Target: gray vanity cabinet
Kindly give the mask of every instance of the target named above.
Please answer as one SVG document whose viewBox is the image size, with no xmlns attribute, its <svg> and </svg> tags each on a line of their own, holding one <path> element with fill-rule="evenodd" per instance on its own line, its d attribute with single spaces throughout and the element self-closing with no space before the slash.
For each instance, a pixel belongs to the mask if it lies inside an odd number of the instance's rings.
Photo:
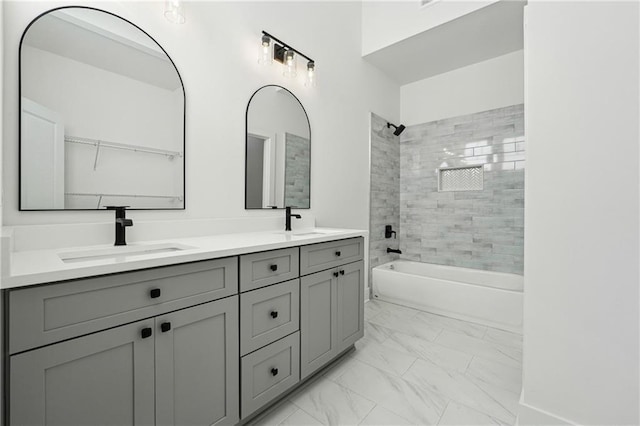
<svg viewBox="0 0 640 426">
<path fill-rule="evenodd" d="M 324 365 L 347 348 L 364 335 L 364 269 L 363 262 L 360 261 L 306 276 L 301 278 L 300 326 L 301 334 L 301 379 L 305 378 Z"/>
<path fill-rule="evenodd" d="M 239 420 L 238 396 L 239 382 L 238 296 L 234 296 L 203 304 L 10 356 L 10 425 L 17 425 L 193 425 L 233 425 Z"/>
<path fill-rule="evenodd" d="M 153 425 L 154 418 L 154 340 L 152 335 L 146 338 L 141 335 L 142 329 L 153 330 L 155 320 L 151 319 L 108 330 L 12 356 L 10 362 L 10 425 Z"/>
<path fill-rule="evenodd" d="M 231 297 L 221 300 L 160 316 L 155 318 L 155 366 L 156 425 L 211 425 L 234 424 L 239 420 L 238 399 L 239 352 L 238 347 L 238 297 Z"/>
</svg>

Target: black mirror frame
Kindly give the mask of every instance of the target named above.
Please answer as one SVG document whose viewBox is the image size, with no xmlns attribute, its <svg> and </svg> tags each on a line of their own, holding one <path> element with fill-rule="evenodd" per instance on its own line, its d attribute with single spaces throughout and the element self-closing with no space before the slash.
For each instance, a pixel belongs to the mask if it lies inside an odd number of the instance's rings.
<svg viewBox="0 0 640 426">
<path fill-rule="evenodd" d="M 183 80 L 178 69 L 173 60 L 163 47 L 150 35 L 140 27 L 132 22 L 114 13 L 97 8 L 86 6 L 63 6 L 48 10 L 40 14 L 31 21 L 24 30 L 20 39 L 18 54 L 18 186 L 18 211 L 52 211 L 56 212 L 91 211 L 105 211 L 102 209 L 22 209 L 22 112 L 22 48 L 24 39 L 32 25 L 44 16 L 57 10 L 70 9 L 83 9 L 92 10 L 108 14 L 114 17 L 126 22 L 139 30 L 153 41 L 162 51 L 167 57 L 174 68 L 178 77 L 182 89 L 183 99 L 182 135 L 183 155 L 183 205 L 179 208 L 131 208 L 128 210 L 165 210 L 169 211 L 180 210 L 186 210 L 186 101 L 186 94 Z"/>
<path fill-rule="evenodd" d="M 292 207 L 298 209 L 311 209 L 311 145 L 312 139 L 310 119 L 306 110 L 300 100 L 288 89 L 282 86 L 275 84 L 268 84 L 257 89 L 251 96 L 248 101 L 245 116 L 245 167 L 244 180 L 245 184 L 244 193 L 244 206 L 245 210 L 283 210 L 287 206 L 271 208 L 251 208 L 247 207 L 247 181 L 248 141 L 249 132 L 248 131 L 248 117 L 249 109 L 252 100 L 259 91 L 268 87 L 275 87 L 287 91 L 299 104 L 305 114 L 309 131 L 309 149 L 310 153 L 309 164 L 309 207 Z"/>
</svg>

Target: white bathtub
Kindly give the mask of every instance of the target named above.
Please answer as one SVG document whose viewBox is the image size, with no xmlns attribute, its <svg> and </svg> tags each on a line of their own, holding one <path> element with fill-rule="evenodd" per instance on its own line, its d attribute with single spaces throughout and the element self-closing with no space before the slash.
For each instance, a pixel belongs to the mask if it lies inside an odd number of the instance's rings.
<svg viewBox="0 0 640 426">
<path fill-rule="evenodd" d="M 400 260 L 372 268 L 373 299 L 386 301 L 441 315 L 452 317 L 518 333 L 522 333 L 523 299 L 523 277 L 519 275 Z"/>
</svg>

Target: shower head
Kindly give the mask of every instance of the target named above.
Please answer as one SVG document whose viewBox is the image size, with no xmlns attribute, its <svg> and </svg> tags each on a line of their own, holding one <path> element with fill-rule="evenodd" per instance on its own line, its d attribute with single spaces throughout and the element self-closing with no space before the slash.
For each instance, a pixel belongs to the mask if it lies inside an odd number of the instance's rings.
<svg viewBox="0 0 640 426">
<path fill-rule="evenodd" d="M 405 126 L 401 124 L 402 125 L 397 126 L 393 124 L 388 122 L 387 124 L 387 128 L 394 127 L 395 129 L 396 130 L 392 133 L 396 136 L 399 136 L 405 129 L 406 128 Z"/>
</svg>

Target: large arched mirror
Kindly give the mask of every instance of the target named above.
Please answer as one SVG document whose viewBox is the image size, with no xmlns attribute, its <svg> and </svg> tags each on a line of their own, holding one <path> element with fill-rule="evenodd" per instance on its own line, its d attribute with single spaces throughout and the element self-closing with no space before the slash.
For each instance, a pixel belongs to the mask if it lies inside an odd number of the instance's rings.
<svg viewBox="0 0 640 426">
<path fill-rule="evenodd" d="M 254 93 L 249 102 L 246 117 L 245 209 L 274 209 L 288 206 L 305 209 L 310 207 L 310 144 L 311 140 L 309 119 L 301 103 L 290 91 L 281 86 L 269 85 L 261 88 Z"/>
<path fill-rule="evenodd" d="M 108 205 L 126 205 L 133 209 L 184 209 L 184 154 L 185 96 L 181 78 L 174 64 L 162 47 L 145 32 L 125 19 L 104 11 L 86 7 L 63 7 L 44 13 L 32 21 L 23 34 L 20 49 L 20 210 L 76 210 L 101 209 Z"/>
</svg>

